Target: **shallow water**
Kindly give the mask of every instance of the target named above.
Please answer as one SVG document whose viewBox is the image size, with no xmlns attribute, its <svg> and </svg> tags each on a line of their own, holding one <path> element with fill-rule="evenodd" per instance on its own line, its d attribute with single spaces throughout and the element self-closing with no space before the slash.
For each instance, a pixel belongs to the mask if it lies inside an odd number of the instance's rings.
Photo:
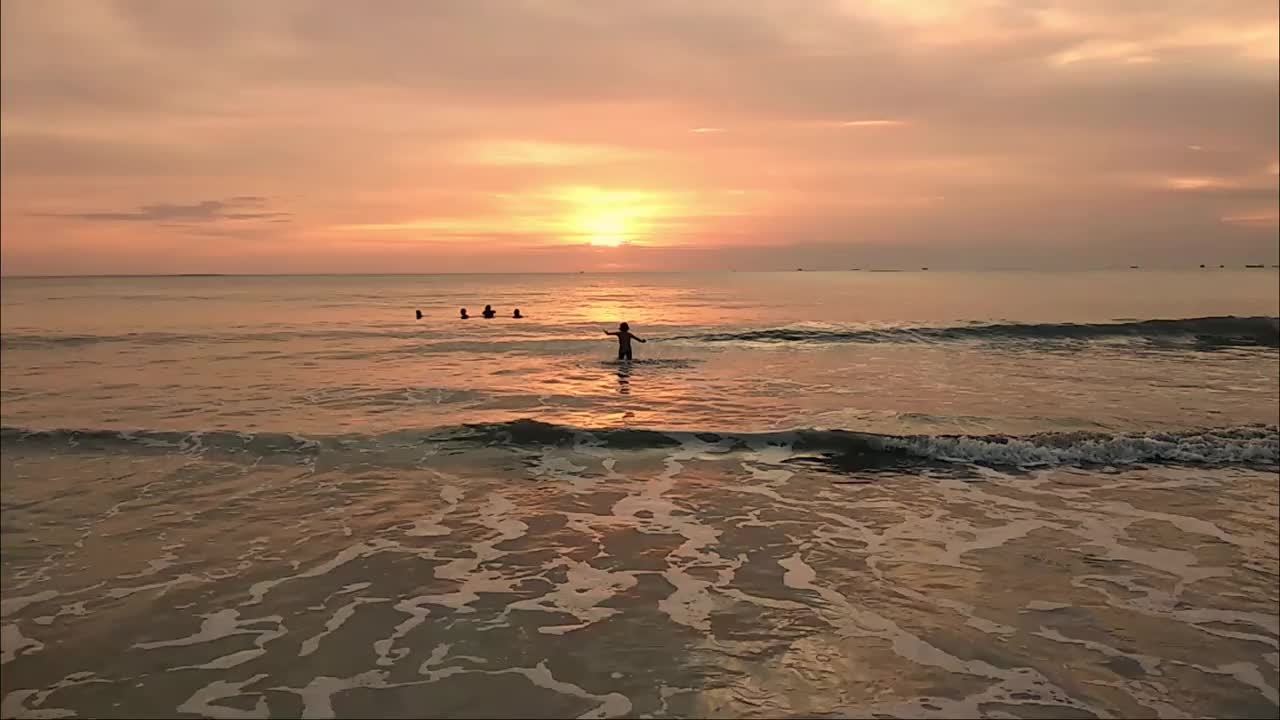
<svg viewBox="0 0 1280 720">
<path fill-rule="evenodd" d="M 3 280 L 3 584 L 0 716 L 519 716 L 1274 717 L 1280 704 L 1280 547 L 1278 543 L 1276 278 L 1275 273 L 805 274 L 801 275 Z M 618 365 L 600 328 L 624 318 L 647 340 L 633 365 Z M 455 307 L 518 302 L 530 320 L 454 321 Z"/>
</svg>

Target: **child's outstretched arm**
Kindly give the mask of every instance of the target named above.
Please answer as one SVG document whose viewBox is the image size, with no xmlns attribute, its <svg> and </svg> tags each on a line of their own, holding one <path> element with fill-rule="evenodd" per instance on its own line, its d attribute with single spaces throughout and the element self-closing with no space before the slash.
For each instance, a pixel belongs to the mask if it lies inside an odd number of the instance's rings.
<svg viewBox="0 0 1280 720">
<path fill-rule="evenodd" d="M 632 338 L 637 341 L 641 343 L 646 343 L 646 340 L 637 336 L 633 335 L 631 335 Z"/>
<path fill-rule="evenodd" d="M 619 335 L 619 333 L 614 331 L 604 330 L 605 335 L 614 336 Z"/>
</svg>

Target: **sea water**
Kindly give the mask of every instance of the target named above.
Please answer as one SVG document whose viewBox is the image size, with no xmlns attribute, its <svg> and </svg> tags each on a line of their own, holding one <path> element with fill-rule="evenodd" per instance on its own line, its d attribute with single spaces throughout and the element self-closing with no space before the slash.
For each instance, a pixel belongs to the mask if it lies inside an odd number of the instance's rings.
<svg viewBox="0 0 1280 720">
<path fill-rule="evenodd" d="M 1277 542 L 1280 306 L 1274 269 L 1047 273 L 870 272 L 566 275 L 4 278 L 0 319 L 3 515 L 0 712 L 3 717 L 266 716 L 715 716 L 1071 717 L 1216 715 L 1274 717 L 1280 703 L 1280 549 Z M 633 363 L 618 363 L 612 330 L 624 320 L 640 338 Z"/>
</svg>

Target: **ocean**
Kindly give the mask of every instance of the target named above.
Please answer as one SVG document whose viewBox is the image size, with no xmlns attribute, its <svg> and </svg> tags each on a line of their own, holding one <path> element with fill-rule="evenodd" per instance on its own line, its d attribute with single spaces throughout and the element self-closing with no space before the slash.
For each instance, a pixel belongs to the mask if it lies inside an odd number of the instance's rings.
<svg viewBox="0 0 1280 720">
<path fill-rule="evenodd" d="M 1275 269 L 1093 272 L 835 272 L 644 274 L 5 278 L 0 286 L 1 583 L 0 716 L 7 717 L 1057 717 L 1275 717 L 1280 708 L 1280 293 Z M 618 363 L 612 330 L 625 320 L 639 338 L 633 363 Z"/>
</svg>

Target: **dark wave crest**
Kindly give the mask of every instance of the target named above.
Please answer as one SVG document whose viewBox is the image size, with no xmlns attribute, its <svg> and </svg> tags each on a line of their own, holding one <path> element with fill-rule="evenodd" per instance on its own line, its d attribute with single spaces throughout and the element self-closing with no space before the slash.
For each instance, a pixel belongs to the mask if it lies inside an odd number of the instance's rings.
<svg viewBox="0 0 1280 720">
<path fill-rule="evenodd" d="M 736 331 L 652 336 L 654 341 L 735 342 L 770 344 L 803 343 L 813 344 L 941 342 L 956 341 L 1024 342 L 1088 341 L 1120 338 L 1151 343 L 1191 343 L 1201 349 L 1229 347 L 1280 347 L 1280 318 L 1223 316 L 1177 319 L 1159 319 L 1105 323 L 1010 323 L 882 328 L 830 328 L 798 326 Z M 0 346 L 7 350 L 90 346 L 107 343 L 117 343 L 150 346 L 251 342 L 284 343 L 300 340 L 352 341 L 361 340 L 387 341 L 386 352 L 461 351 L 492 351 L 500 347 L 566 352 L 578 351 L 584 342 L 597 343 L 596 333 L 577 335 L 573 329 L 561 327 L 539 336 L 499 340 L 411 329 L 371 328 L 329 328 L 205 334 L 162 332 L 62 335 L 11 333 L 0 336 Z M 403 345 L 406 340 L 417 341 L 414 345 Z"/>
<path fill-rule="evenodd" d="M 850 330 L 795 327 L 678 336 L 668 339 L 712 342 L 823 343 L 934 342 L 964 340 L 1047 340 L 1088 340 L 1114 338 L 1157 341 L 1164 340 L 1185 340 L 1208 346 L 1241 346 L 1280 347 L 1280 318 L 1223 316 L 1180 319 L 1161 319 L 1108 323 L 1006 323 L 936 327 L 912 327 Z"/>
<path fill-rule="evenodd" d="M 783 450 L 792 457 L 816 456 L 860 459 L 851 466 L 871 467 L 891 461 L 965 464 L 998 467 L 1081 466 L 1153 464 L 1275 466 L 1280 460 L 1280 430 L 1273 426 L 1248 426 L 1190 431 L 1126 433 L 1049 433 L 1020 436 L 994 435 L 891 435 L 842 430 L 803 429 L 769 432 L 668 431 L 652 429 L 588 429 L 524 419 L 507 422 L 397 431 L 374 435 L 334 435 L 305 437 L 297 434 L 222 431 L 194 432 L 144 430 L 0 428 L 0 439 L 6 447 L 25 446 L 104 451 L 117 450 L 172 452 L 200 455 L 208 453 L 246 454 L 258 460 L 356 451 L 367 464 L 382 455 L 388 463 L 403 456 L 403 448 L 431 444 L 450 444 L 460 449 L 492 447 L 527 449 L 558 447 L 583 450 L 602 449 L 621 451 L 664 450 L 693 450 L 704 453 L 721 453 Z"/>
</svg>

